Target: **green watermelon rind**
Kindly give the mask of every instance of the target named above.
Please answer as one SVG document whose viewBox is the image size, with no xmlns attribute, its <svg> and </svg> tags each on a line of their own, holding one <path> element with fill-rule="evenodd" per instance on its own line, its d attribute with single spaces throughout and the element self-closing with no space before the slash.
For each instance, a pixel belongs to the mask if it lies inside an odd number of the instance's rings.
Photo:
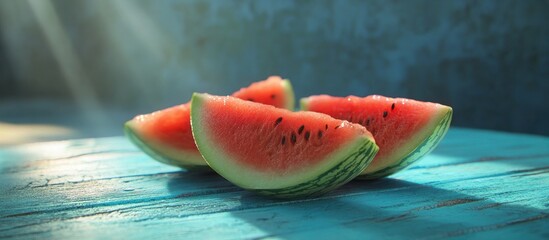
<svg viewBox="0 0 549 240">
<path fill-rule="evenodd" d="M 371 165 L 362 173 L 356 179 L 378 179 L 388 176 L 405 169 L 426 155 L 433 151 L 444 137 L 449 128 L 452 119 L 453 109 L 450 107 L 442 105 L 438 105 L 440 108 L 437 113 L 432 118 L 431 122 L 425 125 L 422 130 L 416 133 L 407 144 L 402 145 L 400 148 L 393 151 L 393 156 L 399 156 L 396 161 L 384 164 L 386 165 L 378 169 L 372 169 L 373 165 Z M 303 111 L 307 111 L 309 108 L 309 98 L 300 98 L 300 106 Z"/>
<path fill-rule="evenodd" d="M 148 155 L 159 162 L 189 170 L 204 170 L 209 169 L 207 163 L 203 160 L 201 155 L 196 153 L 177 149 L 166 146 L 162 146 L 162 144 L 156 144 L 151 141 L 147 141 L 138 134 L 134 129 L 132 125 L 132 121 L 128 121 L 124 126 L 124 131 L 127 137 L 140 149 Z"/>
<path fill-rule="evenodd" d="M 355 139 L 350 139 L 348 143 L 338 150 L 327 156 L 316 165 L 295 173 L 282 177 L 259 172 L 251 168 L 237 165 L 235 160 L 230 159 L 229 155 L 224 153 L 212 140 L 208 139 L 207 132 L 202 126 L 202 115 L 200 111 L 202 105 L 207 95 L 203 94 L 195 93 L 192 98 L 191 109 L 191 126 L 194 139 L 203 157 L 213 170 L 234 184 L 248 190 L 256 192 L 260 194 L 278 198 L 298 198 L 311 196 L 327 192 L 344 184 L 358 176 L 368 165 L 373 159 L 379 149 L 372 139 L 370 139 L 366 136 L 360 136 Z"/>
<path fill-rule="evenodd" d="M 385 177 L 391 175 L 404 169 L 408 167 L 420 159 L 434 150 L 438 145 L 444 137 L 449 129 L 453 113 L 452 108 L 446 107 L 441 119 L 437 121 L 436 125 L 432 128 L 428 126 L 425 127 L 424 131 L 428 133 L 428 136 L 414 149 L 407 154 L 397 162 L 386 167 L 372 172 L 360 175 L 357 179 L 377 179 Z"/>
<path fill-rule="evenodd" d="M 379 149 L 373 142 L 367 142 L 360 149 L 353 153 L 346 156 L 344 160 L 332 168 L 326 171 L 315 178 L 306 182 L 283 188 L 275 189 L 248 189 L 260 194 L 280 198 L 302 198 L 315 196 L 324 194 L 356 178 L 362 171 L 357 171 L 368 166 Z"/>
<path fill-rule="evenodd" d="M 295 110 L 295 97 L 292 85 L 289 79 L 283 79 L 282 81 L 282 85 L 284 89 L 285 98 L 286 104 L 284 107 L 285 109 L 292 110 L 292 111 Z"/>
<path fill-rule="evenodd" d="M 141 136 L 134 125 L 134 120 L 130 120 L 124 124 L 124 131 L 127 137 L 141 150 L 155 160 L 162 163 L 182 168 L 188 170 L 202 170 L 209 169 L 208 164 L 203 159 L 200 153 L 192 151 L 187 151 L 168 146 L 167 145 L 149 140 L 145 137 Z M 285 104 L 284 108 L 291 110 L 295 110 L 295 97 L 292 85 L 289 79 L 282 79 L 281 84 L 284 90 Z"/>
</svg>

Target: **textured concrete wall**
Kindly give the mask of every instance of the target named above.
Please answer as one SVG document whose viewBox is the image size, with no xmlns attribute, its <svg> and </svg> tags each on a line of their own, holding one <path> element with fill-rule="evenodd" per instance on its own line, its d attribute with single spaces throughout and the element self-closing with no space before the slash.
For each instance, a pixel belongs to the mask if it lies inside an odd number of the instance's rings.
<svg viewBox="0 0 549 240">
<path fill-rule="evenodd" d="M 74 86 L 85 86 L 88 95 L 104 106 L 113 104 L 146 111 L 186 101 L 195 90 L 222 94 L 227 94 L 253 81 L 277 74 L 291 79 L 298 97 L 322 93 L 337 95 L 366 95 L 375 93 L 444 103 L 455 107 L 455 125 L 537 133 L 549 135 L 549 107 L 545 106 L 549 99 L 549 1 L 262 1 L 58 1 L 37 3 L 21 1 L 1 1 L 2 32 L 12 74 L 17 80 L 14 87 L 21 96 L 64 96 L 83 95 Z"/>
</svg>

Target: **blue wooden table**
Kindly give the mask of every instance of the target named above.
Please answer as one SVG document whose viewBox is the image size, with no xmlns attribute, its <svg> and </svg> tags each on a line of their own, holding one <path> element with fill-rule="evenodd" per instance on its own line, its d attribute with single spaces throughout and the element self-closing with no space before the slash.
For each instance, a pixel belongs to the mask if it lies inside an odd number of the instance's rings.
<svg viewBox="0 0 549 240">
<path fill-rule="evenodd" d="M 407 170 L 385 179 L 376 181 L 354 181 L 331 193 L 314 199 L 282 200 L 267 199 L 239 189 L 215 174 L 206 172 L 187 172 L 155 162 L 135 148 L 123 137 L 78 140 L 29 144 L 0 149 L 0 239 L 13 238 L 59 239 L 74 238 L 122 238 L 151 239 L 155 238 L 214 239 L 287 238 L 291 239 L 402 238 L 438 239 L 452 237 L 456 238 L 517 239 L 549 239 L 549 138 L 545 137 L 456 128 L 452 128 L 436 150 Z"/>
</svg>

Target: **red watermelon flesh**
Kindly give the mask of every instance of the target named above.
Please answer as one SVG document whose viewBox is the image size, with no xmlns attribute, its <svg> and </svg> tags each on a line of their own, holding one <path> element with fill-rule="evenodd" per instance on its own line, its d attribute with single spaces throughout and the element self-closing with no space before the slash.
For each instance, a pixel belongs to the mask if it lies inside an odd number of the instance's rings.
<svg viewBox="0 0 549 240">
<path fill-rule="evenodd" d="M 372 135 L 362 126 L 333 118 L 327 115 L 313 112 L 295 112 L 229 97 L 214 96 L 206 94 L 195 94 L 192 101 L 191 118 L 193 134 L 197 145 L 206 160 L 213 169 L 228 180 L 242 187 L 270 195 L 295 197 L 322 192 L 350 180 L 363 171 L 377 151 Z"/>
<path fill-rule="evenodd" d="M 125 124 L 126 135 L 139 147 L 153 158 L 164 163 L 189 169 L 190 168 L 203 167 L 207 166 L 196 146 L 192 135 L 190 123 L 190 102 L 161 110 L 148 114 L 137 116 Z M 294 97 L 292 88 L 288 80 L 284 80 L 277 76 L 272 76 L 265 80 L 251 84 L 249 87 L 243 88 L 233 94 L 233 96 L 244 99 L 277 107 L 292 109 L 294 108 Z"/>
<path fill-rule="evenodd" d="M 334 97 L 326 95 L 319 95 L 301 99 L 302 109 L 312 111 L 324 113 L 336 118 L 346 120 L 363 125 L 372 133 L 380 149 L 373 161 L 362 174 L 361 178 L 377 178 L 387 176 L 405 168 L 434 149 L 448 130 L 451 120 L 452 108 L 437 103 L 425 102 L 402 98 L 392 98 L 376 95 L 361 98 L 356 96 L 340 97 Z"/>
</svg>

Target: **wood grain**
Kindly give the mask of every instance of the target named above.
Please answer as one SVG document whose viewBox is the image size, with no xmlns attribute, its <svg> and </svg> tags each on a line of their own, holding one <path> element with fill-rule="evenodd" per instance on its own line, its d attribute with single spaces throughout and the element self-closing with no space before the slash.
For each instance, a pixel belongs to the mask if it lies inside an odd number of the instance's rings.
<svg viewBox="0 0 549 240">
<path fill-rule="evenodd" d="M 468 237 L 494 239 L 549 239 L 549 138 L 545 137 L 457 128 L 452 128 L 438 148 L 409 169 L 385 179 L 374 181 L 354 181 L 333 192 L 317 198 L 285 201 L 264 198 L 238 188 L 211 172 L 187 172 L 155 162 L 137 150 L 123 137 L 77 140 L 23 145 L 0 149 L 0 238 L 132 238 L 136 239 L 159 238 L 184 238 L 188 239 L 309 238 L 327 239 L 340 238 L 412 238 L 439 239 Z"/>
</svg>

